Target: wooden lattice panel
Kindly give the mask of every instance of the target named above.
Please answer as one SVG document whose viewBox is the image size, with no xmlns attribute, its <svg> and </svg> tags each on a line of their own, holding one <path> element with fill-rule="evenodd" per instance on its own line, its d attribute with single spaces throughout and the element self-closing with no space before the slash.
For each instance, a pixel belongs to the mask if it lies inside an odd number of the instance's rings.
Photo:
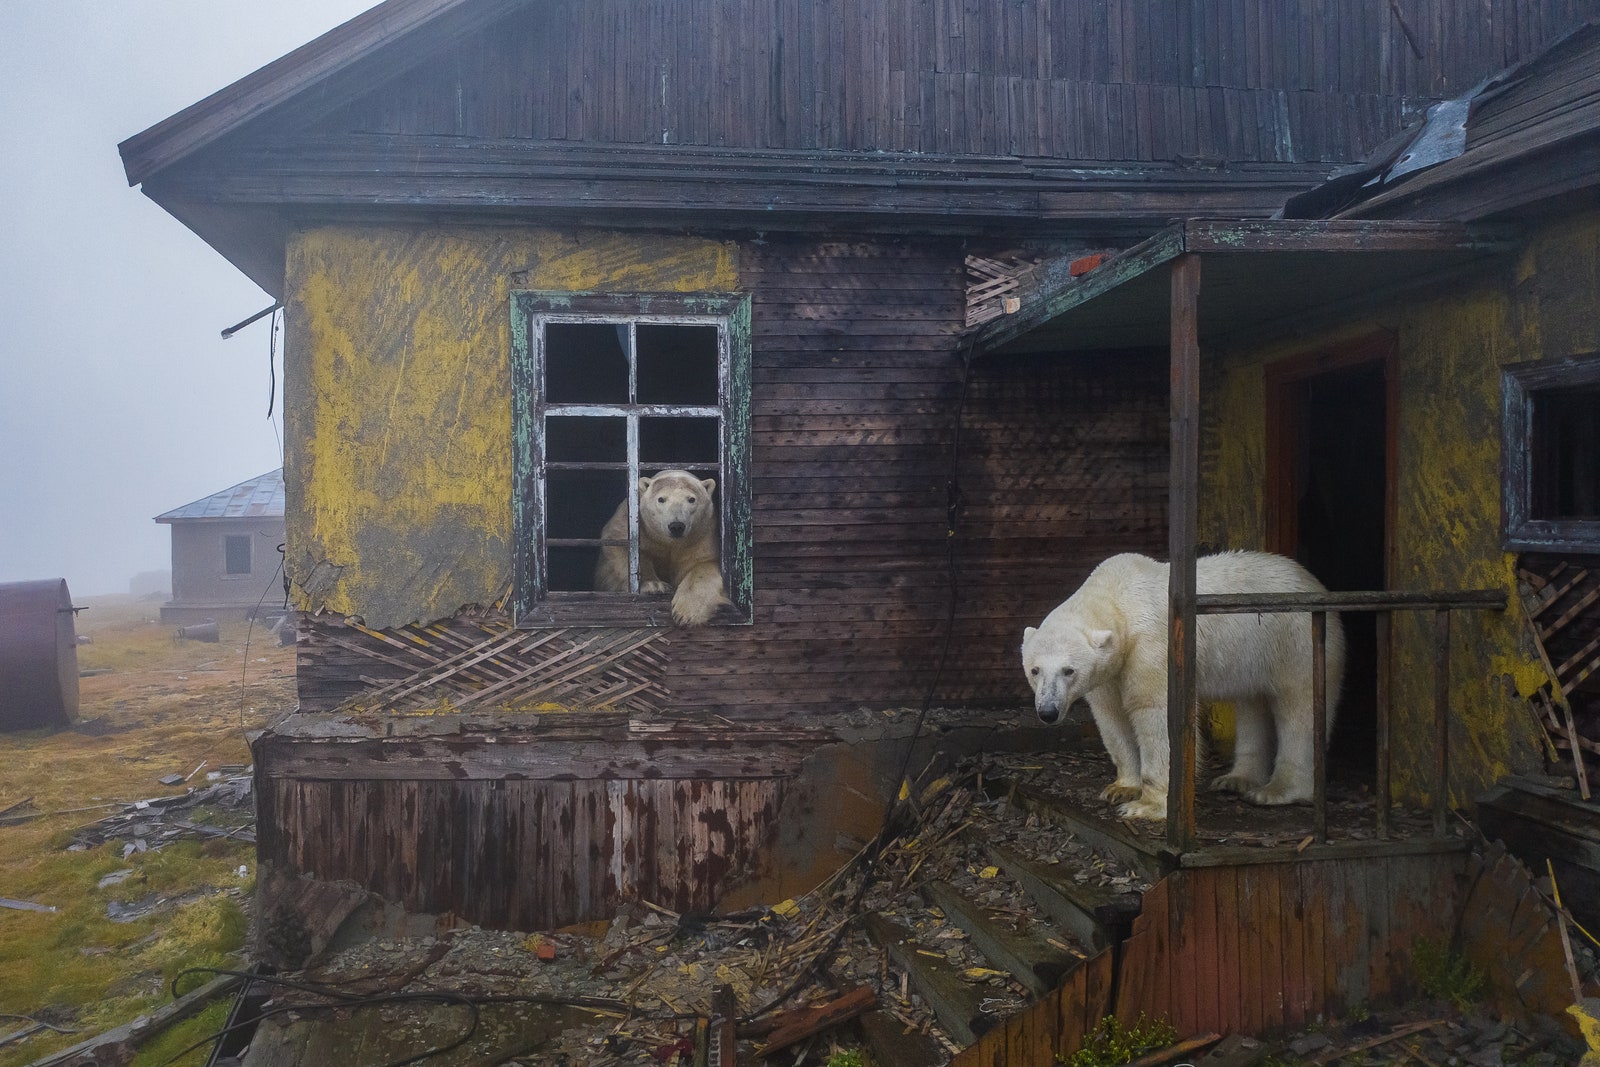
<svg viewBox="0 0 1600 1067">
<path fill-rule="evenodd" d="M 463 613 L 450 618 L 387 630 L 373 630 L 352 619 L 306 618 L 301 627 L 301 671 L 313 678 L 332 662 L 343 677 L 358 677 L 363 687 L 337 701 L 321 700 L 322 705 L 336 704 L 338 711 L 399 713 L 446 706 L 454 710 L 500 710 L 533 711 L 544 709 L 658 712 L 666 705 L 666 630 L 582 628 L 518 630 L 500 613 Z M 302 678 L 302 708 L 308 703 Z"/>
<path fill-rule="evenodd" d="M 1528 553 L 1519 558 L 1518 579 L 1530 631 L 1549 678 L 1549 684 L 1533 698 L 1554 745 L 1569 759 L 1583 795 L 1590 794 L 1592 772 L 1585 769 L 1584 760 L 1592 765 L 1600 754 L 1600 558 L 1589 556 L 1559 556 Z"/>
</svg>

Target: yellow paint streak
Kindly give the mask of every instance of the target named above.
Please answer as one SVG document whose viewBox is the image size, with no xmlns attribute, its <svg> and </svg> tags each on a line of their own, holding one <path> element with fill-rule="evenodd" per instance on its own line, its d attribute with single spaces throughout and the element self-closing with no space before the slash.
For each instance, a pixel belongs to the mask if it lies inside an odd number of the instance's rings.
<svg viewBox="0 0 1600 1067">
<path fill-rule="evenodd" d="M 733 244 L 681 237 L 501 228 L 430 229 L 329 227 L 296 233 L 288 253 L 291 366 L 286 398 L 289 561 L 298 607 L 363 616 L 376 629 L 449 615 L 464 604 L 496 602 L 511 584 L 513 558 L 509 292 L 514 288 L 580 291 L 728 292 L 738 287 Z"/>
</svg>

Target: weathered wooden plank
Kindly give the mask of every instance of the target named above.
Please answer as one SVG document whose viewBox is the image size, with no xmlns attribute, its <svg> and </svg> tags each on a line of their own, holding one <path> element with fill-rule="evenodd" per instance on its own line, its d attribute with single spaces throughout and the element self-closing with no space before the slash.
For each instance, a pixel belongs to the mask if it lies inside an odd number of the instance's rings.
<svg viewBox="0 0 1600 1067">
<path fill-rule="evenodd" d="M 1062 976 L 1078 965 L 1078 957 L 1050 946 L 1043 935 L 1025 935 L 1009 930 L 945 882 L 933 881 L 922 886 L 922 892 L 929 902 L 943 911 L 947 918 L 970 936 L 974 945 L 996 966 L 1008 971 L 1035 996 L 1043 996 L 1056 987 Z"/>
<path fill-rule="evenodd" d="M 1225 1031 L 1242 1032 L 1243 1021 L 1240 958 L 1240 932 L 1246 920 L 1239 896 L 1237 868 L 1218 868 L 1204 873 L 1204 882 L 1211 887 L 1216 935 L 1216 947 L 1213 965 L 1218 1012 L 1216 1017 Z"/>
<path fill-rule="evenodd" d="M 953 1038 L 964 1045 L 970 1045 L 994 1026 L 994 1017 L 981 1009 L 982 994 L 976 987 L 962 983 L 955 969 L 938 954 L 925 955 L 918 951 L 919 945 L 909 931 L 878 914 L 870 913 L 865 918 L 866 928 L 874 940 L 889 953 L 896 965 L 904 972 Z"/>
<path fill-rule="evenodd" d="M 1137 899 L 1127 894 L 1109 893 L 1089 884 L 1080 884 L 1003 846 L 990 843 L 986 848 L 996 864 L 1018 881 L 1041 909 L 1082 943 L 1098 949 L 1113 945 L 1138 911 Z"/>
</svg>

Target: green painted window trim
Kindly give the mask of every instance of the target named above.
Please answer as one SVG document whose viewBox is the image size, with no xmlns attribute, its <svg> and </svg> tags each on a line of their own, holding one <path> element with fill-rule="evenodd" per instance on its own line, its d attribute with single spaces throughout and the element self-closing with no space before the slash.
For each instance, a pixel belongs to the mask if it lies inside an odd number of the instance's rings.
<svg viewBox="0 0 1600 1067">
<path fill-rule="evenodd" d="M 659 595 L 552 592 L 544 588 L 538 521 L 544 466 L 544 439 L 538 415 L 537 316 L 547 313 L 633 318 L 715 317 L 725 332 L 727 353 L 726 395 L 722 399 L 721 481 L 722 567 L 726 591 L 734 606 L 711 625 L 749 624 L 753 616 L 753 533 L 751 489 L 751 304 L 748 295 L 724 293 L 612 293 L 515 290 L 510 293 L 512 369 L 514 587 L 512 601 L 515 625 L 527 628 L 580 625 L 653 627 L 671 625 L 668 599 Z"/>
</svg>

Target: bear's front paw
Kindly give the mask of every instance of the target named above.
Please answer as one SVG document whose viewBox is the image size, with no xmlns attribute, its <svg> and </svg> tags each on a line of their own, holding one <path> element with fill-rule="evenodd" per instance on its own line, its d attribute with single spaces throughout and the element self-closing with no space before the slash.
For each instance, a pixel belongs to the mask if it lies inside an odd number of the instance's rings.
<svg viewBox="0 0 1600 1067">
<path fill-rule="evenodd" d="M 1248 800 L 1259 805 L 1268 806 L 1278 806 L 1311 802 L 1312 798 L 1310 791 L 1281 783 L 1268 783 L 1266 786 L 1249 791 L 1245 795 Z"/>
<path fill-rule="evenodd" d="M 1246 794 L 1258 788 L 1262 783 L 1251 779 L 1243 775 L 1231 773 L 1217 777 L 1211 781 L 1209 788 L 1214 791 L 1239 793 Z"/>
<path fill-rule="evenodd" d="M 646 594 L 664 594 L 672 591 L 672 587 L 666 582 L 658 580 L 640 582 L 640 592 Z"/>
<path fill-rule="evenodd" d="M 1118 782 L 1114 782 L 1102 790 L 1099 795 L 1101 799 L 1116 804 L 1136 800 L 1142 793 L 1142 787 L 1138 785 L 1130 785 Z"/>
<path fill-rule="evenodd" d="M 708 605 L 704 604 L 692 603 L 681 605 L 675 602 L 672 608 L 672 617 L 675 623 L 681 626 L 696 626 L 703 625 L 711 620 L 716 613 L 718 605 L 714 603 Z"/>
<path fill-rule="evenodd" d="M 1119 814 L 1121 818 L 1161 821 L 1166 820 L 1166 806 L 1164 797 L 1160 801 L 1147 798 L 1143 798 L 1124 804 L 1119 809 Z"/>
</svg>

